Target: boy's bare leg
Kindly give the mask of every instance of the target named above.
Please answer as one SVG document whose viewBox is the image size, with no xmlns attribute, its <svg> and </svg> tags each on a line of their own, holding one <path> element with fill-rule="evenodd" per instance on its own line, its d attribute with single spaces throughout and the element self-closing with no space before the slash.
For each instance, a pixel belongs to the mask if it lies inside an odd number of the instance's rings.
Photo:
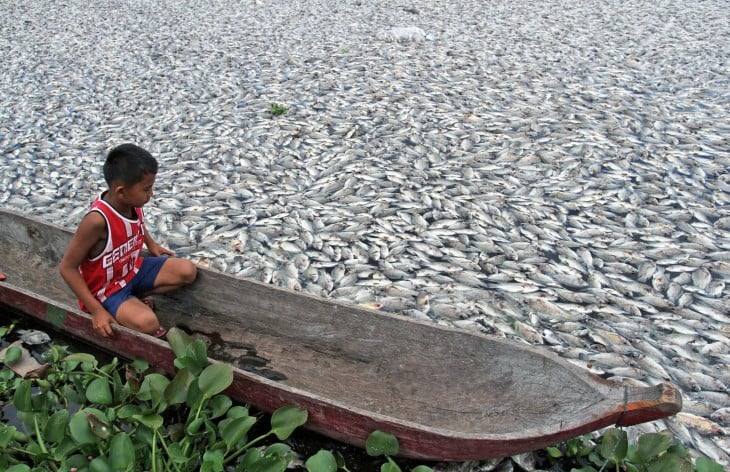
<svg viewBox="0 0 730 472">
<path fill-rule="evenodd" d="M 153 334 L 159 329 L 160 325 L 156 315 L 149 306 L 136 297 L 131 297 L 121 304 L 118 309 L 116 315 L 116 320 L 122 325 L 141 332 L 149 334 Z"/>
<path fill-rule="evenodd" d="M 185 259 L 169 258 L 162 266 L 155 280 L 155 288 L 136 297 L 131 297 L 119 306 L 116 318 L 119 323 L 127 327 L 149 334 L 154 334 L 160 327 L 159 320 L 149 304 L 140 299 L 149 295 L 164 293 L 192 283 L 197 275 L 197 269 L 193 263 Z"/>
<path fill-rule="evenodd" d="M 140 295 L 141 298 L 148 295 L 164 293 L 192 283 L 195 279 L 197 275 L 197 268 L 192 262 L 186 259 L 174 258 L 169 258 L 162 266 L 155 280 L 155 288 L 152 290 Z"/>
</svg>

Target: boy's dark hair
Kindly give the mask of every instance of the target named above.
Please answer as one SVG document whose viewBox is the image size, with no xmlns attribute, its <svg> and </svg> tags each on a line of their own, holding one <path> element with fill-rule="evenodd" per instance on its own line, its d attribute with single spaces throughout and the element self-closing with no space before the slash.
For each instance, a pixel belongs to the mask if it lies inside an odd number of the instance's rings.
<svg viewBox="0 0 730 472">
<path fill-rule="evenodd" d="M 141 181 L 145 175 L 152 174 L 156 174 L 158 170 L 158 163 L 154 157 L 146 150 L 136 145 L 129 143 L 125 143 L 114 148 L 109 152 L 103 167 L 104 178 L 110 187 L 114 181 L 126 186 L 135 184 Z"/>
</svg>

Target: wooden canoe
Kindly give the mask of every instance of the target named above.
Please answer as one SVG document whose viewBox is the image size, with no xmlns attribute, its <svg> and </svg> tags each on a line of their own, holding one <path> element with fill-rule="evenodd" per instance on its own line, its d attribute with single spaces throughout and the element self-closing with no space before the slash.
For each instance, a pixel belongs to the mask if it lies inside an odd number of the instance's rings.
<svg viewBox="0 0 730 472">
<path fill-rule="evenodd" d="M 285 405 L 296 405 L 309 411 L 308 428 L 340 441 L 362 447 L 371 431 L 380 430 L 394 434 L 399 440 L 401 456 L 417 459 L 459 461 L 504 457 L 537 449 L 611 425 L 631 425 L 666 417 L 681 410 L 681 394 L 669 383 L 645 388 L 617 384 L 603 379 L 539 347 L 414 320 L 342 302 L 320 298 L 201 268 L 197 282 L 168 296 L 156 296 L 156 310 L 163 325 L 204 334 L 213 342 L 208 351 L 211 358 L 234 365 L 234 383 L 226 392 L 232 397 L 268 412 Z M 9 211 L 0 211 L 0 271 L 7 276 L 0 284 L 0 303 L 128 359 L 141 358 L 172 373 L 174 355 L 166 342 L 117 326 L 115 338 L 103 339 L 93 332 L 89 316 L 78 309 L 73 295 L 58 274 L 57 266 L 71 236 L 70 231 Z"/>
</svg>

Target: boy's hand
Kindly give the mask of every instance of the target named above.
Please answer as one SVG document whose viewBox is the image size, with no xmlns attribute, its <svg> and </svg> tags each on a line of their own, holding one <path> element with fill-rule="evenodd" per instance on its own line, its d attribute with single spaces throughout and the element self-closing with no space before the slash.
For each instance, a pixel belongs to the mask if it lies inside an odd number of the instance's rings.
<svg viewBox="0 0 730 472">
<path fill-rule="evenodd" d="M 114 335 L 111 325 L 112 323 L 116 323 L 116 320 L 111 316 L 109 312 L 102 308 L 101 310 L 92 313 L 92 326 L 95 331 L 100 335 L 104 337 L 113 337 Z"/>
<path fill-rule="evenodd" d="M 157 257 L 165 255 L 166 256 L 174 256 L 174 252 L 173 251 L 155 243 L 155 244 L 151 245 L 151 247 L 148 246 L 148 250 L 153 256 L 157 256 Z"/>
</svg>

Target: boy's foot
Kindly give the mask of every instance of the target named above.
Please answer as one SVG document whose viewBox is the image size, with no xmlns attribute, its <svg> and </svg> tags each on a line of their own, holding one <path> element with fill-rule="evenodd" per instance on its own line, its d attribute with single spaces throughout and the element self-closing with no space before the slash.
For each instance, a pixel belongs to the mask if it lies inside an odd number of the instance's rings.
<svg viewBox="0 0 730 472">
<path fill-rule="evenodd" d="M 165 328 L 161 326 L 160 326 L 157 331 L 156 331 L 151 335 L 157 338 L 162 338 L 166 335 L 168 330 Z"/>
<path fill-rule="evenodd" d="M 152 297 L 145 297 L 140 300 L 146 305 L 150 307 L 150 309 L 154 310 L 155 307 L 154 300 Z"/>
</svg>

